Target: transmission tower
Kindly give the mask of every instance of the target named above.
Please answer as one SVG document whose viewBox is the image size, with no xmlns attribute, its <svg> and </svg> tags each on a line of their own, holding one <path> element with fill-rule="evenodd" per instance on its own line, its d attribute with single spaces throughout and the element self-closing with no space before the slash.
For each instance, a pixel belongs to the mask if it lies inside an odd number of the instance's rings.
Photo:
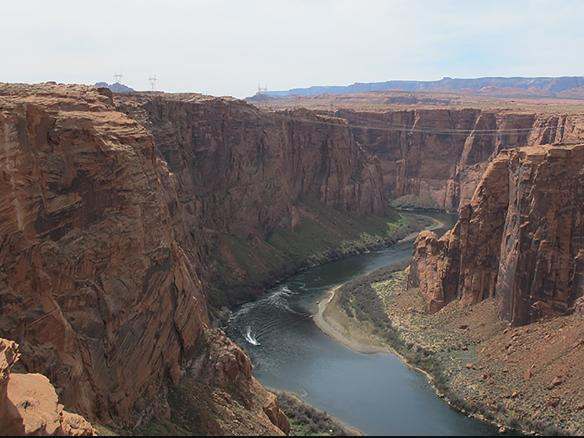
<svg viewBox="0 0 584 438">
<path fill-rule="evenodd" d="M 120 82 L 123 76 L 123 75 L 124 74 L 116 73 L 113 75 L 116 83 L 122 83 Z"/>
<path fill-rule="evenodd" d="M 148 79 L 151 85 L 151 91 L 155 91 L 157 78 L 156 76 L 152 76 L 148 78 Z"/>
<path fill-rule="evenodd" d="M 258 90 L 257 94 L 260 95 L 267 95 L 268 91 L 267 85 L 263 87 L 259 84 L 258 85 Z"/>
</svg>

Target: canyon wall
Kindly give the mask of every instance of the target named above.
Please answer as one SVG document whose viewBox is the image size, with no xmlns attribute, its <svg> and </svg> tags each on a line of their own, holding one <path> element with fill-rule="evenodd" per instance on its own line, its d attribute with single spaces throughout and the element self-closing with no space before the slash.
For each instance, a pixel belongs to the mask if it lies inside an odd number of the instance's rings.
<svg viewBox="0 0 584 438">
<path fill-rule="evenodd" d="M 201 255 L 179 198 L 177 179 L 160 156 L 152 136 L 141 124 L 114 109 L 111 91 L 104 89 L 46 84 L 34 86 L 0 85 L 0 335 L 19 343 L 22 356 L 18 366 L 25 371 L 43 373 L 55 386 L 62 404 L 99 422 L 129 425 L 149 414 L 169 415 L 163 391 L 168 381 L 177 383 L 185 373 L 184 364 L 204 353 L 209 338 L 205 288 L 197 272 Z M 224 391 L 247 393 L 257 382 L 240 366 L 228 365 L 248 359 L 228 352 L 236 348 L 221 332 L 212 340 L 223 339 L 222 367 L 216 364 L 197 372 L 198 381 L 221 382 L 220 373 L 227 372 L 239 384 Z M 281 433 L 264 412 L 257 416 L 248 409 L 257 427 L 247 433 Z M 230 425 L 214 425 L 215 432 L 228 433 Z M 268 392 L 253 399 L 255 404 L 267 401 Z"/>
<path fill-rule="evenodd" d="M 191 265 L 196 256 L 188 244 L 188 235 L 181 224 L 176 195 L 176 181 L 156 152 L 152 137 L 137 122 L 114 110 L 110 95 L 79 87 L 39 86 L 35 87 L 3 86 L 0 92 L 0 121 L 2 188 L 0 192 L 0 333 L 20 344 L 24 369 L 46 374 L 59 390 L 62 402 L 67 406 L 105 421 L 115 418 L 128 418 L 135 402 L 143 395 L 156 393 L 162 380 L 168 376 L 175 380 L 180 378 L 180 361 L 196 344 L 207 322 L 205 301 L 200 282 Z"/>
<path fill-rule="evenodd" d="M 299 259 L 293 260 L 285 244 L 275 248 L 267 239 L 279 230 L 297 229 L 306 219 L 322 222 L 321 213 L 312 209 L 311 204 L 353 214 L 358 217 L 368 215 L 384 216 L 387 209 L 379 161 L 356 143 L 345 120 L 318 115 L 305 110 L 281 113 L 264 112 L 242 101 L 191 94 L 140 95 L 116 96 L 117 107 L 141 122 L 153 135 L 159 152 L 177 179 L 179 196 L 187 226 L 203 252 L 206 265 L 202 268 L 216 289 L 209 297 L 214 303 L 227 304 L 250 298 L 265 286 L 298 268 Z M 337 232 L 337 244 L 346 237 Z M 228 298 L 218 289 L 231 290 Z M 308 253 L 299 258 L 309 258 Z M 243 287 L 242 296 L 238 292 Z"/>
<path fill-rule="evenodd" d="M 45 374 L 55 386 L 62 404 L 94 421 L 129 427 L 151 416 L 169 417 L 165 388 L 187 378 L 197 390 L 198 434 L 282 434 L 288 426 L 273 396 L 252 378 L 250 359 L 219 330 L 210 329 L 208 303 L 217 288 L 210 273 L 219 262 L 233 256 L 233 247 L 222 245 L 236 238 L 250 242 L 249 250 L 263 243 L 276 229 L 292 229 L 308 217 L 319 222 L 318 212 L 305 205 L 357 216 L 384 216 L 386 207 L 378 161 L 356 143 L 344 121 L 334 120 L 324 124 L 302 122 L 306 118 L 321 122 L 323 118 L 309 113 L 267 114 L 239 101 L 194 95 L 137 95 L 115 99 L 108 89 L 50 84 L 32 86 L 1 84 L 0 93 L 0 336 L 19 342 L 21 354 L 19 370 Z M 274 266 L 273 275 L 283 275 L 281 263 Z M 239 272 L 222 271 L 228 276 Z"/>
<path fill-rule="evenodd" d="M 477 109 L 452 110 L 446 109 L 419 109 L 377 113 L 340 110 L 334 114 L 344 119 L 351 125 L 356 141 L 379 159 L 383 174 L 383 182 L 387 197 L 403 204 L 444 209 L 452 211 L 469 202 L 488 162 L 504 149 L 529 145 L 565 143 L 578 143 L 584 136 L 584 116 L 580 114 L 567 115 L 519 113 Z"/>
<path fill-rule="evenodd" d="M 410 271 L 410 285 L 419 287 L 427 302 L 430 311 L 436 311 L 455 299 L 459 299 L 465 304 L 473 304 L 492 296 L 497 300 L 501 317 L 516 325 L 525 324 L 542 317 L 565 314 L 571 311 L 577 299 L 584 294 L 584 145 L 559 146 L 545 145 L 524 147 L 502 151 L 489 165 L 470 203 L 460 208 L 459 219 L 455 227 L 439 239 L 431 232 L 421 233 L 416 240 Z"/>
</svg>

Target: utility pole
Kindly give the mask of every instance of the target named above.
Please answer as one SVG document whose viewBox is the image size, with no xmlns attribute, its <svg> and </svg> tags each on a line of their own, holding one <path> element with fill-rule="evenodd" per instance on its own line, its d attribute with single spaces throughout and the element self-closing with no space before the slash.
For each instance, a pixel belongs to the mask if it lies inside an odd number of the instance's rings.
<svg viewBox="0 0 584 438">
<path fill-rule="evenodd" d="M 150 76 L 148 79 L 151 85 L 151 91 L 155 91 L 157 78 L 156 76 Z"/>
<path fill-rule="evenodd" d="M 120 82 L 122 77 L 123 77 L 123 75 L 119 73 L 116 73 L 113 75 L 116 83 L 122 83 Z"/>
</svg>

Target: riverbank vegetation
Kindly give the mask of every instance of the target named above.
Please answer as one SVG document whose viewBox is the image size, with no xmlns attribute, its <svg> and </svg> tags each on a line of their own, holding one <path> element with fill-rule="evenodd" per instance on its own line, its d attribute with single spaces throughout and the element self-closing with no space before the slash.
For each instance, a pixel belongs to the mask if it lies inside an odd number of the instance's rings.
<svg viewBox="0 0 584 438">
<path fill-rule="evenodd" d="M 278 394 L 278 403 L 281 410 L 287 415 L 291 429 L 289 435 L 296 436 L 352 436 L 359 434 L 358 431 L 349 428 L 341 424 L 325 412 L 318 410 L 307 404 L 297 397 L 292 394 L 282 392 Z"/>
<path fill-rule="evenodd" d="M 274 228 L 263 238 L 249 234 L 243 235 L 235 233 L 219 237 L 213 269 L 215 277 L 211 283 L 214 289 L 209 295 L 212 307 L 230 306 L 253 299 L 264 288 L 295 272 L 346 256 L 360 253 L 392 244 L 409 234 L 429 226 L 434 221 L 426 216 L 400 211 L 388 207 L 385 215 L 359 215 L 353 212 L 341 211 L 312 199 L 308 198 L 300 201 L 295 210 L 293 224 Z"/>
<path fill-rule="evenodd" d="M 546 435 L 579 434 L 584 424 L 584 404 L 579 387 L 565 388 L 561 382 L 573 375 L 575 368 L 569 366 L 574 349 L 558 350 L 553 341 L 554 337 L 575 338 L 573 345 L 577 345 L 584 329 L 584 322 L 572 315 L 523 327 L 510 327 L 498 318 L 497 306 L 494 300 L 486 300 L 473 306 L 463 306 L 456 301 L 435 314 L 427 314 L 425 303 L 418 289 L 407 289 L 407 274 L 403 271 L 385 268 L 347 283 L 337 290 L 337 299 L 330 302 L 355 321 L 359 321 L 359 328 L 370 331 L 400 355 L 409 364 L 425 372 L 439 395 L 460 411 L 498 426 L 500 431 L 533 431 Z M 558 360 L 566 361 L 565 372 L 558 378 L 556 366 L 551 364 Z"/>
</svg>

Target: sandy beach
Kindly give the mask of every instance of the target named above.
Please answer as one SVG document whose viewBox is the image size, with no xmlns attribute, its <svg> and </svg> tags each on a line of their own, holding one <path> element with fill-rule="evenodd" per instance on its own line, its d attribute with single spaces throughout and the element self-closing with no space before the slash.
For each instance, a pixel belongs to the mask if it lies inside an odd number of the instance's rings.
<svg viewBox="0 0 584 438">
<path fill-rule="evenodd" d="M 346 314 L 337 304 L 337 300 L 336 291 L 344 285 L 341 284 L 330 290 L 327 295 L 319 302 L 317 314 L 313 315 L 313 320 L 320 330 L 340 343 L 356 352 L 366 353 L 389 352 L 400 355 L 389 347 L 386 342 L 372 334 L 374 327 L 366 322 L 359 322 L 352 318 L 349 318 Z M 432 231 L 440 228 L 447 227 L 444 223 L 432 217 L 434 223 L 425 229 Z M 416 231 L 411 233 L 400 240 L 400 242 L 414 240 L 420 231 Z"/>
<path fill-rule="evenodd" d="M 369 334 L 345 314 L 336 304 L 336 291 L 343 285 L 339 285 L 329 291 L 328 296 L 320 301 L 318 308 L 318 312 L 313 316 L 313 320 L 320 330 L 340 343 L 356 352 L 365 353 L 388 352 L 388 348 L 383 345 L 382 341 Z"/>
</svg>

